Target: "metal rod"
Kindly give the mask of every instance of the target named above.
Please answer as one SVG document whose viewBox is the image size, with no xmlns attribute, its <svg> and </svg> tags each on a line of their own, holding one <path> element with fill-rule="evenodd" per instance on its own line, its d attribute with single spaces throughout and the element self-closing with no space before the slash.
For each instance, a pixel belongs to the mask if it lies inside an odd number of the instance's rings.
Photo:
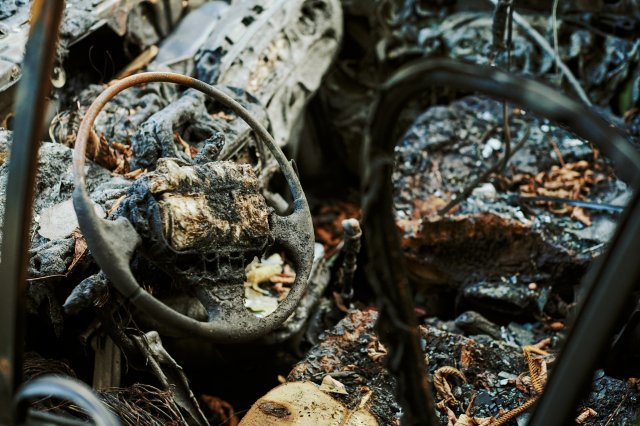
<svg viewBox="0 0 640 426">
<path fill-rule="evenodd" d="M 12 402 L 14 393 L 21 381 L 24 326 L 23 320 L 25 299 L 27 258 L 38 154 L 47 106 L 46 97 L 49 93 L 57 40 L 64 4 L 64 0 L 34 0 L 31 10 L 31 28 L 24 61 L 24 70 L 17 90 L 15 114 L 17 123 L 11 148 L 2 238 L 0 268 L 0 422 L 12 423 Z"/>
</svg>

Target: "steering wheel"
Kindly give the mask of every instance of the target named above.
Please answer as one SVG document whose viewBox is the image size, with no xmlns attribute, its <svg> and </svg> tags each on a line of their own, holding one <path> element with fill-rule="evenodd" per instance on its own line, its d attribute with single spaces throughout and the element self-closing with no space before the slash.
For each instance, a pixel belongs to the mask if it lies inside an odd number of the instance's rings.
<svg viewBox="0 0 640 426">
<path fill-rule="evenodd" d="M 254 339 L 275 329 L 291 315 L 306 291 L 313 259 L 314 232 L 309 207 L 298 178 L 291 165 L 268 131 L 237 102 L 219 89 L 196 79 L 178 74 L 161 72 L 149 72 L 135 75 L 122 79 L 106 89 L 96 98 L 87 111 L 78 130 L 73 159 L 74 185 L 73 201 L 80 227 L 95 260 L 122 296 L 160 325 L 185 336 L 200 336 L 218 341 L 245 341 Z M 133 254 L 143 240 L 130 222 L 124 217 L 113 220 L 101 219 L 95 212 L 87 191 L 85 175 L 85 154 L 88 140 L 94 121 L 107 102 L 125 88 L 151 82 L 164 82 L 184 85 L 206 94 L 230 109 L 245 121 L 253 130 L 261 143 L 265 144 L 277 162 L 293 196 L 293 212 L 286 216 L 280 216 L 272 212 L 269 218 L 270 233 L 275 244 L 280 245 L 291 262 L 296 274 L 295 280 L 287 296 L 272 313 L 260 319 L 245 308 L 243 289 L 231 291 L 223 286 L 215 286 L 209 289 L 213 300 L 217 300 L 216 315 L 207 321 L 199 321 L 175 311 L 154 297 L 141 287 L 131 271 L 130 264 Z"/>
</svg>

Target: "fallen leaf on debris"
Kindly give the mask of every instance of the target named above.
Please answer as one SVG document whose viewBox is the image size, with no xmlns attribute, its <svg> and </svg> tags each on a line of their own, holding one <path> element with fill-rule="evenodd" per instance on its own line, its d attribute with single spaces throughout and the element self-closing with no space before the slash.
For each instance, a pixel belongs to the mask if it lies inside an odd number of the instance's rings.
<svg viewBox="0 0 640 426">
<path fill-rule="evenodd" d="M 226 121 L 230 121 L 228 122 L 235 120 L 235 117 L 227 114 L 225 112 L 221 111 L 220 111 L 213 114 L 211 114 L 211 116 L 216 118 L 220 118 Z"/>
<path fill-rule="evenodd" d="M 282 273 L 283 269 L 283 261 L 281 256 L 276 253 L 266 259 L 259 261 L 256 257 L 246 268 L 246 282 L 253 284 L 258 284 L 269 280 L 273 277 Z"/>
<path fill-rule="evenodd" d="M 465 369 L 469 367 L 473 361 L 472 353 L 471 350 L 470 345 L 464 345 L 466 346 L 462 346 L 460 356 L 460 364 L 463 369 Z"/>
<path fill-rule="evenodd" d="M 314 229 L 317 241 L 323 244 L 327 258 L 334 254 L 337 248 L 342 241 L 343 235 L 343 229 L 342 222 L 349 218 L 355 218 L 359 220 L 362 215 L 360 208 L 355 205 L 342 202 L 327 205 L 323 205 L 316 214 L 313 215 L 314 225 Z"/>
<path fill-rule="evenodd" d="M 581 222 L 586 226 L 591 226 L 592 222 L 591 218 L 588 215 L 583 208 L 579 207 L 575 207 L 571 213 L 571 218 L 577 220 Z"/>
<path fill-rule="evenodd" d="M 512 178 L 511 185 L 520 185 L 520 193 L 524 196 L 543 196 L 565 198 L 576 200 L 585 200 L 594 185 L 607 179 L 604 174 L 591 169 L 589 162 L 583 160 L 578 162 L 552 166 L 549 171 L 542 171 L 534 176 L 519 174 Z M 545 206 L 553 213 L 559 215 L 569 214 L 572 219 L 580 221 L 586 226 L 590 226 L 592 222 L 587 212 L 581 207 L 573 206 L 546 201 L 541 201 L 537 204 Z"/>
<path fill-rule="evenodd" d="M 62 239 L 71 235 L 75 229 L 79 226 L 72 200 L 68 199 L 43 210 L 40 214 L 38 234 L 51 240 Z M 98 205 L 94 203 L 94 209 L 97 215 L 101 217 L 105 217 L 104 210 Z"/>
<path fill-rule="evenodd" d="M 113 204 L 109 211 L 107 212 L 107 216 L 111 216 L 118 208 L 126 197 L 127 196 L 123 195 L 117 199 Z"/>
<path fill-rule="evenodd" d="M 190 159 L 194 157 L 198 154 L 198 149 L 190 145 L 182 138 L 180 134 L 176 132 L 174 136 L 175 136 L 175 141 L 182 147 L 184 152 Z"/>
<path fill-rule="evenodd" d="M 425 199 L 416 199 L 414 202 L 414 208 L 412 214 L 412 219 L 417 220 L 421 220 L 425 217 L 427 220 L 440 217 L 438 211 L 447 205 L 448 201 L 434 195 L 430 195 Z"/>
<path fill-rule="evenodd" d="M 277 307 L 279 302 L 283 301 L 287 296 L 290 290 L 290 286 L 295 280 L 295 272 L 284 261 L 283 257 L 280 254 L 276 253 L 267 258 L 259 259 L 256 257 L 245 269 L 245 306 L 252 311 L 259 317 L 261 317 L 271 314 Z"/>
<path fill-rule="evenodd" d="M 145 170 L 141 169 L 137 169 L 135 170 L 124 174 L 124 177 L 127 179 L 134 180 L 140 177 L 142 174 L 146 173 L 146 168 Z"/>
<path fill-rule="evenodd" d="M 551 330 L 555 331 L 559 331 L 565 328 L 565 326 L 562 322 L 558 321 L 556 321 L 547 325 L 547 327 Z"/>
<path fill-rule="evenodd" d="M 320 386 L 320 390 L 331 393 L 344 394 L 344 395 L 348 394 L 344 385 L 340 382 L 329 375 L 325 375 Z"/>
<path fill-rule="evenodd" d="M 491 426 L 494 419 L 492 417 L 484 418 L 474 418 L 464 413 L 457 418 L 451 409 L 447 408 L 448 426 Z"/>
<path fill-rule="evenodd" d="M 73 260 L 67 270 L 66 274 L 71 273 L 80 260 L 84 257 L 87 252 L 88 248 L 87 243 L 82 234 L 79 228 L 78 228 L 73 231 L 72 235 L 75 241 L 74 252 Z"/>
<path fill-rule="evenodd" d="M 590 418 L 597 415 L 597 412 L 591 408 L 585 407 L 581 412 L 576 418 L 575 420 L 576 424 L 582 424 L 584 423 Z"/>
<path fill-rule="evenodd" d="M 86 154 L 89 159 L 111 171 L 121 174 L 128 171 L 128 158 L 123 154 L 121 149 L 116 149 L 111 145 L 109 143 L 104 135 L 98 136 L 96 132 L 92 129 L 87 142 Z"/>
<path fill-rule="evenodd" d="M 475 418 L 471 416 L 471 413 L 476 396 L 476 394 L 474 394 L 465 412 L 456 418 L 456 416 L 452 409 L 445 406 L 448 420 L 447 426 L 491 426 L 491 423 L 495 420 L 493 417 L 479 418 Z"/>
<path fill-rule="evenodd" d="M 296 277 L 295 273 L 281 273 L 270 277 L 269 279 L 272 283 L 277 284 L 285 284 L 289 285 L 294 283 L 295 281 L 295 277 Z"/>
<path fill-rule="evenodd" d="M 386 347 L 374 336 L 367 346 L 367 354 L 372 361 L 377 362 L 384 358 L 388 353 Z"/>
</svg>

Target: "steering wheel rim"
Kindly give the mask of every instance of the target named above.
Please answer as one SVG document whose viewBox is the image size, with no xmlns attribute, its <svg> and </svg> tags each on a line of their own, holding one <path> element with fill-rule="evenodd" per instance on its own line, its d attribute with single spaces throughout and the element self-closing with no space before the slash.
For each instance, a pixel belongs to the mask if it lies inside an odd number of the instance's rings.
<svg viewBox="0 0 640 426">
<path fill-rule="evenodd" d="M 309 207 L 300 183 L 292 166 L 267 130 L 241 105 L 221 90 L 199 80 L 179 74 L 163 72 L 148 72 L 131 76 L 118 81 L 103 91 L 93 102 L 87 111 L 78 130 L 73 157 L 74 188 L 73 201 L 80 227 L 95 260 L 121 295 L 150 317 L 156 323 L 174 332 L 191 336 L 196 335 L 219 341 L 245 341 L 254 339 L 277 328 L 292 314 L 306 290 L 313 260 L 314 235 Z M 281 244 L 292 260 L 296 277 L 288 295 L 270 315 L 260 318 L 250 313 L 244 306 L 244 296 L 240 310 L 237 297 L 222 306 L 221 315 L 212 321 L 202 322 L 175 311 L 154 297 L 141 287 L 133 275 L 129 263 L 136 249 L 142 240 L 130 222 L 122 217 L 114 221 L 100 218 L 94 210 L 88 193 L 84 171 L 87 142 L 95 120 L 105 105 L 117 94 L 129 87 L 150 82 L 163 82 L 183 85 L 203 93 L 232 110 L 249 125 L 256 134 L 260 142 L 265 144 L 277 162 L 293 196 L 293 213 L 287 216 L 270 215 L 270 229 L 275 241 Z"/>
</svg>

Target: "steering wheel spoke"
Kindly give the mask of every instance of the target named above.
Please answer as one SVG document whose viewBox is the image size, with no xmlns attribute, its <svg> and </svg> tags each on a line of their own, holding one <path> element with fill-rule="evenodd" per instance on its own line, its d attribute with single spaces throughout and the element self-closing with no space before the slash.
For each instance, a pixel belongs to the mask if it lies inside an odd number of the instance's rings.
<svg viewBox="0 0 640 426">
<path fill-rule="evenodd" d="M 305 223 L 308 219 L 303 212 L 296 210 L 288 216 L 280 216 L 274 213 L 270 216 L 271 233 L 275 241 L 275 245 L 283 248 L 288 257 L 292 262 L 296 271 L 303 265 L 312 261 L 314 240 L 313 235 L 305 232 L 300 232 L 300 230 L 313 225 Z"/>
</svg>

